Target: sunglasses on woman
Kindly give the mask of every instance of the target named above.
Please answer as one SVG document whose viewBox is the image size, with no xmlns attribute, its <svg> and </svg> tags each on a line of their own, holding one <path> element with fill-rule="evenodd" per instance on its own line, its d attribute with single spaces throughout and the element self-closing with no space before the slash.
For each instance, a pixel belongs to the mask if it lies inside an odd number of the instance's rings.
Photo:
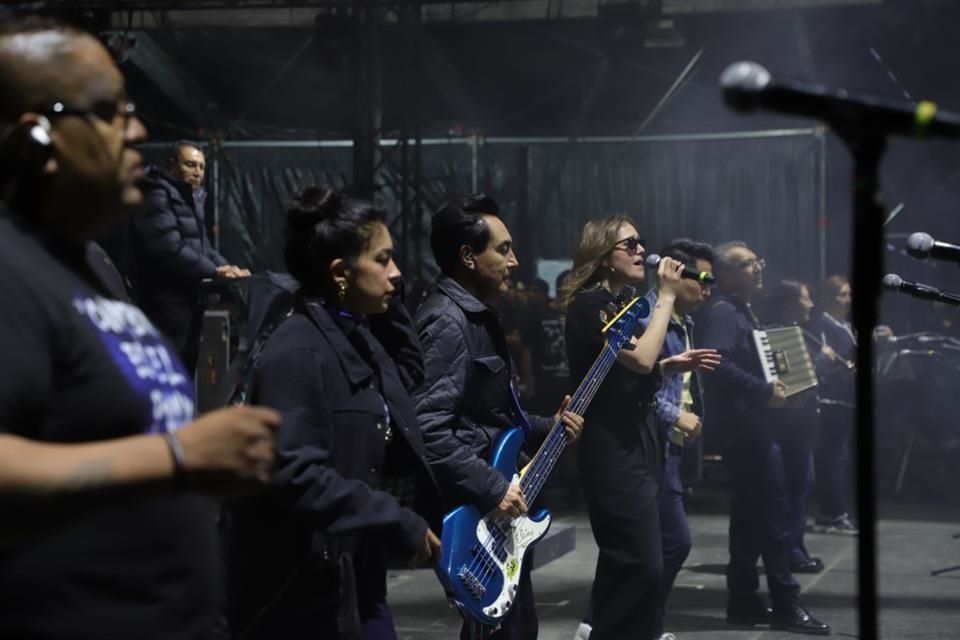
<svg viewBox="0 0 960 640">
<path fill-rule="evenodd" d="M 633 236 L 617 241 L 614 245 L 614 249 L 623 249 L 628 255 L 633 256 L 638 255 L 646 244 L 645 240 L 637 236 Z"/>
</svg>

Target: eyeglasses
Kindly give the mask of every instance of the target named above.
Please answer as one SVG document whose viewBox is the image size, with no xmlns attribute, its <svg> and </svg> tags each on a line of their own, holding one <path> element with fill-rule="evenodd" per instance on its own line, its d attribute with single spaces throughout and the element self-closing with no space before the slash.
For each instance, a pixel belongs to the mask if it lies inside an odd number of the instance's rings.
<svg viewBox="0 0 960 640">
<path fill-rule="evenodd" d="M 75 116 L 84 118 L 89 121 L 94 118 L 112 126 L 119 126 L 121 131 L 127 131 L 130 122 L 136 115 L 137 111 L 135 103 L 125 98 L 115 101 L 106 100 L 98 102 L 88 109 L 82 109 L 68 106 L 62 102 L 58 101 L 47 107 L 36 110 L 49 117 Z"/>
<path fill-rule="evenodd" d="M 765 268 L 766 264 L 766 260 L 761 258 L 759 259 L 751 259 L 742 261 L 735 264 L 736 268 L 747 269 L 751 269 L 757 267 L 761 270 Z"/>
<path fill-rule="evenodd" d="M 635 256 L 641 252 L 641 248 L 646 245 L 646 241 L 636 236 L 632 236 L 618 241 L 614 243 L 614 249 L 623 249 L 629 256 Z"/>
</svg>

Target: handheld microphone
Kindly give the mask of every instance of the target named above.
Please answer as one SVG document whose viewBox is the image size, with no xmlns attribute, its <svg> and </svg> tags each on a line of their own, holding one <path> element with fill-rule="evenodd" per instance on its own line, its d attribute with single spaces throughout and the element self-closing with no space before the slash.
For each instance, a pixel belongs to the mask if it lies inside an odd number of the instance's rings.
<svg viewBox="0 0 960 640">
<path fill-rule="evenodd" d="M 890 273 L 884 276 L 882 280 L 883 287 L 889 290 L 901 292 L 916 298 L 937 301 L 955 305 L 960 305 L 960 295 L 945 291 L 929 285 L 909 281 L 902 279 L 899 275 Z"/>
<path fill-rule="evenodd" d="M 744 111 L 761 108 L 790 114 L 813 117 L 841 127 L 854 125 L 894 135 L 915 136 L 932 135 L 951 138 L 960 136 L 960 116 L 952 113 L 940 111 L 935 103 L 924 100 L 916 104 L 892 101 L 871 96 L 852 94 L 842 89 L 833 90 L 821 85 L 812 85 L 793 82 L 774 82 L 769 72 L 757 63 L 745 61 L 731 64 L 719 77 L 726 103 L 735 110 Z"/>
<path fill-rule="evenodd" d="M 910 234 L 906 242 L 906 249 L 908 254 L 912 257 L 920 259 L 932 258 L 960 262 L 960 246 L 944 242 L 934 240 L 929 234 L 921 232 Z"/>
<path fill-rule="evenodd" d="M 681 274 L 681 278 L 695 280 L 702 284 L 711 285 L 715 284 L 716 280 L 714 276 L 707 272 L 702 272 L 685 265 Z M 645 259 L 645 265 L 655 271 L 658 267 L 662 257 L 657 254 L 649 254 Z"/>
</svg>

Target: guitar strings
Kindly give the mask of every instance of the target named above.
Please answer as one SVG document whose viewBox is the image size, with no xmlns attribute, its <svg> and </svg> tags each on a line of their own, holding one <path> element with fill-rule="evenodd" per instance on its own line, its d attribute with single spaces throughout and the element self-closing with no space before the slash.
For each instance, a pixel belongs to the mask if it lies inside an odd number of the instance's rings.
<svg viewBox="0 0 960 640">
<path fill-rule="evenodd" d="M 493 558 L 499 555 L 506 543 L 506 534 L 498 527 L 503 518 L 497 517 L 493 519 L 493 527 L 488 529 L 488 535 L 481 543 L 481 548 L 488 553 L 478 553 L 467 569 L 478 578 L 479 583 L 485 588 L 500 569 Z M 525 474 L 521 481 L 521 488 L 530 486 L 531 482 L 534 486 L 530 500 L 533 501 L 545 483 L 547 476 L 566 444 L 565 430 L 556 427 L 562 425 L 562 421 L 555 425 L 548 436 L 548 441 L 536 455 L 537 461 L 531 466 L 530 472 L 543 460 L 551 461 L 545 474 L 539 467 L 532 475 L 533 480 L 524 485 L 524 480 L 531 477 L 531 473 Z M 616 354 L 607 343 L 604 350 L 593 364 L 587 377 L 588 382 L 575 392 L 570 405 L 572 411 L 578 413 L 585 409 L 595 395 L 616 358 Z M 608 369 L 601 375 L 599 370 L 603 368 Z"/>
<path fill-rule="evenodd" d="M 499 528 L 502 518 L 494 518 L 493 527 L 488 529 L 488 535 L 480 546 L 491 555 L 479 553 L 468 568 L 475 575 L 482 586 L 486 588 L 491 580 L 499 570 L 493 558 L 501 553 L 506 542 L 506 534 Z M 576 405 L 575 411 L 586 406 L 594 396 L 606 375 L 599 375 L 599 370 L 604 368 L 609 370 L 616 358 L 616 353 L 606 344 L 604 350 L 598 357 L 591 369 L 591 373 L 588 377 L 589 382 L 575 393 L 576 399 L 571 401 L 571 406 Z M 561 451 L 566 442 L 565 434 L 555 426 L 552 435 L 561 435 L 563 439 L 557 438 L 550 446 Z M 537 493 L 542 488 L 545 478 L 541 476 L 538 482 Z M 494 543 L 491 548 L 490 542 Z"/>
<path fill-rule="evenodd" d="M 545 443 L 535 455 L 528 472 L 521 478 L 520 487 L 533 503 L 541 490 L 567 442 L 566 435 L 561 420 L 552 428 Z M 506 534 L 499 526 L 506 518 L 496 515 L 488 524 L 487 537 L 480 543 L 481 549 L 468 567 L 468 571 L 476 578 L 478 583 L 485 589 L 499 570 L 494 558 L 502 552 L 506 541 Z M 582 414 L 592 400 L 616 359 L 617 352 L 612 349 L 607 341 L 603 349 L 589 370 L 584 384 L 576 390 L 569 406 L 572 412 Z M 635 321 L 637 317 L 631 318 L 626 318 Z M 600 369 L 606 369 L 601 375 Z M 533 490 L 528 493 L 532 484 Z"/>
</svg>

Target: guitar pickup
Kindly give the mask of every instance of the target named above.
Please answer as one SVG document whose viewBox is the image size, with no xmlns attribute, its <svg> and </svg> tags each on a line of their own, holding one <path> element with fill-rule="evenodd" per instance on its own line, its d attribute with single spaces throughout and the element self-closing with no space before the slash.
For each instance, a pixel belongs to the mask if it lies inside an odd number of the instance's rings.
<svg viewBox="0 0 960 640">
<path fill-rule="evenodd" d="M 493 541 L 493 543 L 488 550 L 502 563 L 506 561 L 508 556 L 507 552 L 505 548 L 507 541 L 511 536 L 513 525 L 505 521 L 488 521 L 488 530 Z"/>
</svg>

